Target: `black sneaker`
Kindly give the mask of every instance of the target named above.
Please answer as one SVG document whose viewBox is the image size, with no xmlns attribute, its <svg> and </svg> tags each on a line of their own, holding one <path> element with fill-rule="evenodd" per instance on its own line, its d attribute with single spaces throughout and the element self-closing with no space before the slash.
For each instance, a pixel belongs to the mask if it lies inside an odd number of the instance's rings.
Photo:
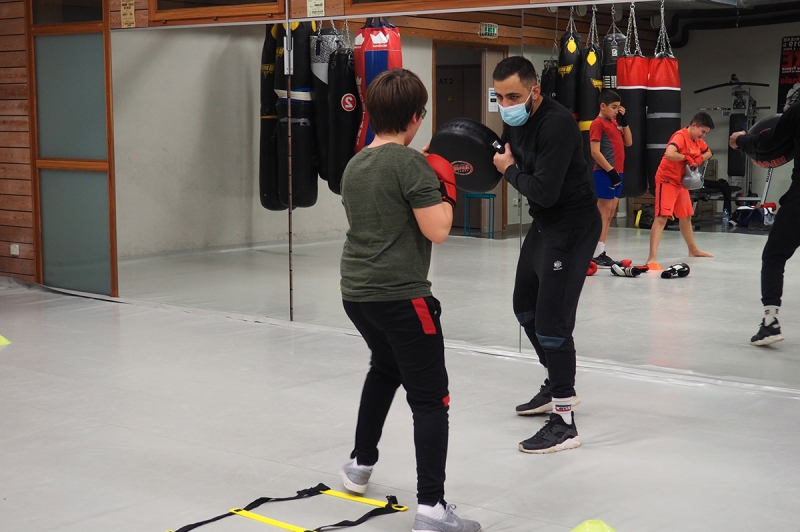
<svg viewBox="0 0 800 532">
<path fill-rule="evenodd" d="M 527 440 L 520 442 L 518 449 L 522 452 L 536 454 L 545 454 L 579 447 L 581 443 L 574 421 L 574 413 L 573 415 L 573 423 L 568 426 L 559 413 L 552 413 L 546 424 L 533 436 Z"/>
<path fill-rule="evenodd" d="M 600 268 L 609 268 L 613 265 L 618 263 L 615 261 L 606 255 L 605 251 L 591 260 Z"/>
<path fill-rule="evenodd" d="M 767 346 L 780 341 L 784 340 L 778 320 L 776 318 L 771 324 L 767 325 L 764 324 L 764 320 L 762 320 L 758 333 L 751 338 L 751 345 L 758 346 Z"/>
<path fill-rule="evenodd" d="M 546 379 L 544 384 L 540 388 L 539 392 L 528 402 L 517 406 L 516 411 L 517 415 L 526 416 L 545 414 L 553 412 L 552 397 L 549 380 Z M 573 397 L 572 407 L 581 404 L 581 400 L 577 395 Z"/>
</svg>

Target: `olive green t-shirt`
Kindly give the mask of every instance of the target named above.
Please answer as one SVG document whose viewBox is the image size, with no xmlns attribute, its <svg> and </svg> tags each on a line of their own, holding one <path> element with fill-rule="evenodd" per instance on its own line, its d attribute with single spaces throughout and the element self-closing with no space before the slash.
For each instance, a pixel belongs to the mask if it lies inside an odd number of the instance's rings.
<svg viewBox="0 0 800 532">
<path fill-rule="evenodd" d="M 429 207 L 442 202 L 439 180 L 421 152 L 393 143 L 372 148 L 363 149 L 351 159 L 342 177 L 341 194 L 349 225 L 341 261 L 341 290 L 343 299 L 355 302 L 395 301 L 431 296 L 430 283 L 427 279 L 430 263 L 432 243 L 422 233 L 411 209 Z"/>
</svg>

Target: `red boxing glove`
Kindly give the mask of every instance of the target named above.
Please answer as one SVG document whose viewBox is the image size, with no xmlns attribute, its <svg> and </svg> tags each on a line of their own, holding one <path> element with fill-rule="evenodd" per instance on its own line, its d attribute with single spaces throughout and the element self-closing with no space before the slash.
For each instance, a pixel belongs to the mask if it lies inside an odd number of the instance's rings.
<svg viewBox="0 0 800 532">
<path fill-rule="evenodd" d="M 456 197 L 455 175 L 451 164 L 444 158 L 436 154 L 428 154 L 426 158 L 428 162 L 434 171 L 441 184 L 440 189 L 443 201 L 448 203 L 455 209 Z"/>
</svg>

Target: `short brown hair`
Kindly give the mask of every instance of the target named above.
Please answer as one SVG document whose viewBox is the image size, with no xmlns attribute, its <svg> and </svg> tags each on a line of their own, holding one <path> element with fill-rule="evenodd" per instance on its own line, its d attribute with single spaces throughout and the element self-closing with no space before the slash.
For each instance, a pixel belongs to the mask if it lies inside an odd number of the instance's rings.
<svg viewBox="0 0 800 532">
<path fill-rule="evenodd" d="M 369 114 L 369 119 L 373 132 L 377 134 L 405 132 L 409 124 L 414 116 L 420 116 L 428 100 L 428 92 L 419 77 L 411 71 L 400 68 L 396 68 L 381 73 L 373 79 L 367 90 L 366 97 L 366 107 Z"/>
</svg>

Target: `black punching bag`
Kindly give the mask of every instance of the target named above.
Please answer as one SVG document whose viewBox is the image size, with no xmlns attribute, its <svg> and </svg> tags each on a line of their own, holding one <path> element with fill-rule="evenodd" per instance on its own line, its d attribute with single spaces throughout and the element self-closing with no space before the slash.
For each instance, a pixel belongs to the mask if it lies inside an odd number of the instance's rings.
<svg viewBox="0 0 800 532">
<path fill-rule="evenodd" d="M 328 185 L 330 190 L 337 194 L 341 194 L 341 181 L 343 173 L 349 161 L 354 155 L 354 148 L 362 117 L 361 106 L 357 93 L 355 74 L 354 54 L 352 48 L 340 47 L 330 56 L 328 76 L 328 116 L 329 122 L 333 127 L 333 134 L 329 136 L 328 151 Z"/>
<path fill-rule="evenodd" d="M 544 66 L 542 70 L 540 83 L 542 94 L 552 99 L 557 99 L 556 92 L 557 92 L 558 68 L 558 60 L 550 59 L 544 61 Z"/>
<path fill-rule="evenodd" d="M 727 176 L 745 176 L 746 162 L 746 156 L 742 151 L 733 149 L 728 146 L 728 153 Z M 736 132 L 748 130 L 747 125 L 748 120 L 745 112 L 730 115 L 729 130 L 729 136 Z"/>
<path fill-rule="evenodd" d="M 571 15 L 567 28 L 560 41 L 560 48 L 558 64 L 557 93 L 557 101 L 567 108 L 577 118 L 578 87 L 579 83 L 582 54 L 582 39 L 575 27 L 574 21 Z"/>
<path fill-rule="evenodd" d="M 316 203 L 318 192 L 318 156 L 316 152 L 316 141 L 312 118 L 313 114 L 313 108 L 311 102 L 296 100 L 291 100 L 291 121 L 288 116 L 288 99 L 280 98 L 277 103 L 278 121 L 278 137 L 279 199 L 285 205 L 289 205 L 289 182 L 288 178 L 289 160 L 289 148 L 288 129 L 291 124 L 291 131 L 292 207 L 311 207 Z"/>
<path fill-rule="evenodd" d="M 626 39 L 624 34 L 616 32 L 611 32 L 604 37 L 603 44 L 603 80 L 604 88 L 615 90 L 617 86 L 617 62 L 618 58 L 623 56 Z"/>
<path fill-rule="evenodd" d="M 598 97 L 603 88 L 601 52 L 598 44 L 588 44 L 583 53 L 580 83 L 578 88 L 579 102 L 578 108 L 579 112 L 579 127 L 583 140 L 584 155 L 590 170 L 594 167 L 594 160 L 591 154 L 591 145 L 589 137 L 589 133 L 592 122 L 599 114 L 599 104 Z"/>
<path fill-rule="evenodd" d="M 279 98 L 276 105 L 278 117 L 278 153 L 279 199 L 284 205 L 289 206 L 289 130 L 291 126 L 292 188 L 292 207 L 310 207 L 316 203 L 318 192 L 318 152 L 314 127 L 314 112 L 311 99 L 313 82 L 311 66 L 310 39 L 316 27 L 314 22 L 292 23 L 293 73 L 291 77 L 291 94 L 287 93 L 289 82 L 288 76 L 284 75 L 285 51 L 281 45 L 286 34 L 284 24 L 279 25 L 277 35 L 279 46 L 276 61 L 275 91 Z M 291 101 L 291 120 L 289 116 L 289 101 Z"/>
<path fill-rule="evenodd" d="M 319 156 L 319 175 L 323 180 L 328 180 L 328 156 L 329 134 L 328 99 L 328 76 L 329 60 L 332 53 L 339 47 L 340 35 L 334 28 L 320 28 L 310 39 L 311 67 L 313 78 L 313 93 L 312 98 L 315 114 L 315 127 L 317 144 Z"/>
<path fill-rule="evenodd" d="M 268 210 L 277 211 L 286 209 L 285 205 L 280 202 L 278 194 L 278 170 L 277 121 L 277 113 L 276 106 L 277 96 L 274 89 L 277 25 L 267 25 L 265 42 L 262 49 L 260 101 L 261 106 L 260 115 L 259 183 L 259 193 L 262 206 Z"/>
</svg>

